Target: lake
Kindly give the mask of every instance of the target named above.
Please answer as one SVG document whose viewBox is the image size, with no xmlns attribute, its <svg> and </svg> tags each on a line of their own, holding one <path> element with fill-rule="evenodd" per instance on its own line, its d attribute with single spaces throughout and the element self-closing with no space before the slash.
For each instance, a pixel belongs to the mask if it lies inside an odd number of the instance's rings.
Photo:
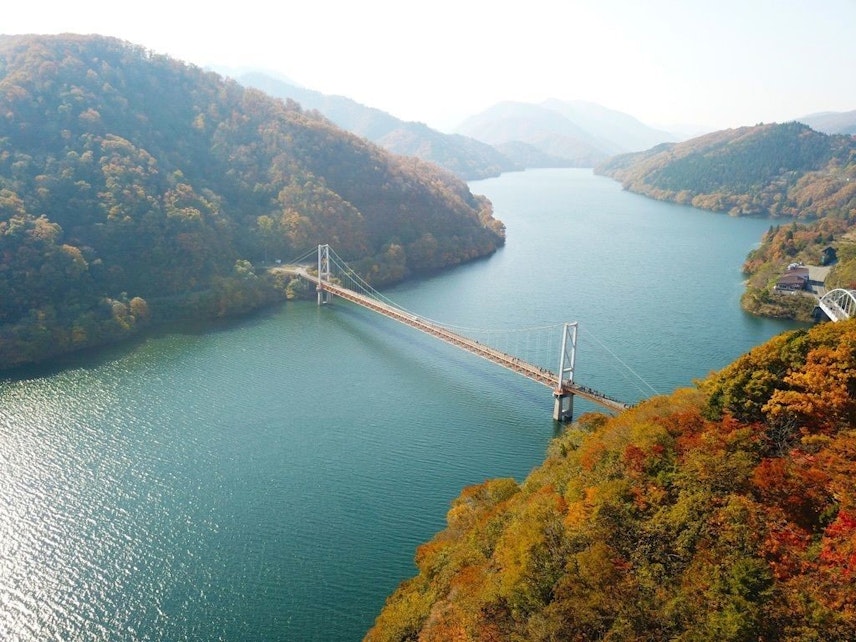
<svg viewBox="0 0 856 642">
<path fill-rule="evenodd" d="M 193 333 L 165 335 L 0 380 L 0 640 L 360 640 L 396 584 L 414 574 L 414 549 L 443 527 L 449 504 L 466 485 L 505 475 L 521 480 L 541 462 L 555 429 L 550 391 L 394 322 L 342 302 L 320 308 L 312 302 L 296 302 L 258 316 Z M 388 297 L 420 315 L 470 328 L 513 330 L 579 321 L 576 381 L 630 402 L 685 386 L 794 324 L 750 317 L 740 310 L 741 263 L 771 221 L 733 218 L 637 197 L 590 170 L 533 170 L 471 183 L 473 192 L 487 194 L 507 228 L 507 245 L 490 258 L 386 291 Z M 558 332 L 512 331 L 508 351 L 521 350 L 557 362 Z M 578 399 L 577 412 L 597 409 Z"/>
</svg>

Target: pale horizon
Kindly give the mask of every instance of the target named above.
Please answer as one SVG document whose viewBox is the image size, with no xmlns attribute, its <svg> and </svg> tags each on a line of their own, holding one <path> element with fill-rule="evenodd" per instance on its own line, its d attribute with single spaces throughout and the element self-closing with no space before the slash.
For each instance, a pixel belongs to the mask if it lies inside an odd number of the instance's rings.
<svg viewBox="0 0 856 642">
<path fill-rule="evenodd" d="M 271 11 L 268 3 L 252 0 L 240 3 L 240 11 L 193 3 L 169 3 L 159 0 L 131 7 L 101 0 L 19 4 L 4 13 L 2 34 L 96 34 L 115 37 L 203 68 L 256 70 L 279 75 L 305 87 L 326 94 L 344 96 L 407 121 L 418 121 L 447 133 L 465 119 L 501 102 L 586 101 L 629 114 L 652 127 L 671 129 L 689 126 L 703 130 L 722 129 L 766 122 L 783 122 L 816 113 L 856 110 L 856 85 L 848 75 L 856 65 L 856 42 L 851 33 L 856 20 L 856 0 L 797 1 L 727 0 L 713 5 L 667 0 L 640 3 L 627 0 L 578 1 L 561 4 L 545 0 L 499 6 L 482 0 L 455 3 L 442 0 L 423 6 L 380 0 L 351 3 L 321 0 Z"/>
</svg>

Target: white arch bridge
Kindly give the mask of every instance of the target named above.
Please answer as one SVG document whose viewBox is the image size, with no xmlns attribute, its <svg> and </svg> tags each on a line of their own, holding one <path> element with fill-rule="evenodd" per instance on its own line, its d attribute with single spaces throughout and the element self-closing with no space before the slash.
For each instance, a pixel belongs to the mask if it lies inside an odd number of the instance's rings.
<svg viewBox="0 0 856 642">
<path fill-rule="evenodd" d="M 822 296 L 818 302 L 818 306 L 826 315 L 831 321 L 836 322 L 849 319 L 856 313 L 856 291 L 838 288 L 831 290 Z"/>
<path fill-rule="evenodd" d="M 326 245 L 319 245 L 318 251 L 317 273 L 311 273 L 306 267 L 284 266 L 275 269 L 295 275 L 314 284 L 318 294 L 318 305 L 327 304 L 335 296 L 346 300 L 404 324 L 550 388 L 554 397 L 553 418 L 558 421 L 571 420 L 573 412 L 573 397 L 579 396 L 611 411 L 616 412 L 627 409 L 630 405 L 574 381 L 574 374 L 577 343 L 577 323 L 562 323 L 561 347 L 558 357 L 558 373 L 491 345 L 487 341 L 465 336 L 451 326 L 445 325 L 405 310 L 376 291 L 364 281 Z M 341 285 L 347 279 L 348 287 Z"/>
</svg>

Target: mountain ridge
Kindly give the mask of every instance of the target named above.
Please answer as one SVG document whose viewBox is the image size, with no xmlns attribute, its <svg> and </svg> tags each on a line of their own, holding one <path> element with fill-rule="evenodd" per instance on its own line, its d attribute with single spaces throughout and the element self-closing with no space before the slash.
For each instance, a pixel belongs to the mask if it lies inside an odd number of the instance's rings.
<svg viewBox="0 0 856 642">
<path fill-rule="evenodd" d="M 464 180 L 473 180 L 494 177 L 504 172 L 523 169 L 490 145 L 465 136 L 441 133 L 421 123 L 403 121 L 381 110 L 363 105 L 347 97 L 327 95 L 317 91 L 297 86 L 263 73 L 251 72 L 242 74 L 237 79 L 241 84 L 259 89 L 275 97 L 295 100 L 307 109 L 315 109 L 340 127 L 374 142 L 392 153 L 417 157 L 445 168 Z"/>
<path fill-rule="evenodd" d="M 329 243 L 374 285 L 399 281 L 414 273 L 434 271 L 490 254 L 504 243 L 504 230 L 487 199 L 471 193 L 465 183 L 435 165 L 390 153 L 339 128 L 323 117 L 211 73 L 113 37 L 64 35 L 60 36 L 0 36 L 0 251 L 0 368 L 47 360 L 63 353 L 122 340 L 148 325 L 186 317 L 201 319 L 241 314 L 283 300 L 301 285 L 268 277 L 254 265 L 302 255 L 320 243 Z"/>
<path fill-rule="evenodd" d="M 815 113 L 798 118 L 796 120 L 803 123 L 820 132 L 828 134 L 839 134 L 856 135 L 856 110 L 844 112 L 836 112 L 832 111 Z"/>
<path fill-rule="evenodd" d="M 771 123 L 718 131 L 678 143 L 666 143 L 645 151 L 615 156 L 597 166 L 595 172 L 619 180 L 625 189 L 651 197 L 735 215 L 763 215 L 811 218 L 836 214 L 847 216 L 853 205 L 851 184 L 856 168 L 853 161 L 856 139 L 848 136 L 823 134 L 793 120 L 789 123 Z M 824 198 L 818 198 L 817 189 L 825 192 Z"/>
<path fill-rule="evenodd" d="M 561 159 L 562 166 L 579 167 L 593 167 L 618 153 L 646 149 L 656 144 L 679 138 L 672 134 L 652 128 L 630 115 L 584 101 L 564 101 L 550 99 L 539 104 L 510 101 L 498 103 L 465 120 L 456 131 L 493 145 L 507 152 L 517 163 L 526 164 L 512 154 L 518 149 L 531 157 L 533 148 L 549 159 Z M 530 147 L 520 147 L 521 142 Z"/>
<path fill-rule="evenodd" d="M 550 99 L 540 104 L 507 101 L 498 103 L 466 119 L 449 134 L 440 132 L 423 123 L 405 122 L 384 111 L 358 103 L 347 97 L 329 95 L 290 83 L 261 72 L 244 72 L 237 76 L 238 81 L 280 98 L 294 100 L 309 109 L 315 109 L 343 128 L 380 145 L 393 153 L 415 156 L 438 164 L 466 180 L 492 177 L 504 172 L 539 167 L 591 167 L 617 153 L 643 149 L 667 140 L 679 140 L 680 136 L 648 126 L 632 116 L 591 102 Z"/>
</svg>

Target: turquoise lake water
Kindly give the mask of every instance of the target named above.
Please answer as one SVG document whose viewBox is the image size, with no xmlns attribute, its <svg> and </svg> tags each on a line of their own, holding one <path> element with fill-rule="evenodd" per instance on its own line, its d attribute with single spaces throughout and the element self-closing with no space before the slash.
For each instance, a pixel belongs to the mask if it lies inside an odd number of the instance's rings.
<svg viewBox="0 0 856 642">
<path fill-rule="evenodd" d="M 69 362 L 61 368 L 30 370 L 0 382 L 0 640 L 360 640 L 396 584 L 414 574 L 414 549 L 443 527 L 448 506 L 464 486 L 504 475 L 520 480 L 541 461 L 554 430 L 551 391 L 342 301 L 326 308 L 300 301 L 244 321 L 193 333 L 162 336 Z M 793 324 L 754 318 L 740 311 L 741 262 L 771 221 L 731 218 L 634 196 L 588 170 L 537 170 L 471 183 L 473 192 L 487 194 L 507 228 L 507 246 L 490 258 L 384 292 L 394 301 L 427 317 L 472 328 L 513 329 L 579 321 L 576 381 L 629 402 L 684 386 Z M 505 349 L 543 355 L 549 367 L 559 334 L 546 339 L 520 332 Z M 577 400 L 577 412 L 596 409 Z"/>
</svg>

